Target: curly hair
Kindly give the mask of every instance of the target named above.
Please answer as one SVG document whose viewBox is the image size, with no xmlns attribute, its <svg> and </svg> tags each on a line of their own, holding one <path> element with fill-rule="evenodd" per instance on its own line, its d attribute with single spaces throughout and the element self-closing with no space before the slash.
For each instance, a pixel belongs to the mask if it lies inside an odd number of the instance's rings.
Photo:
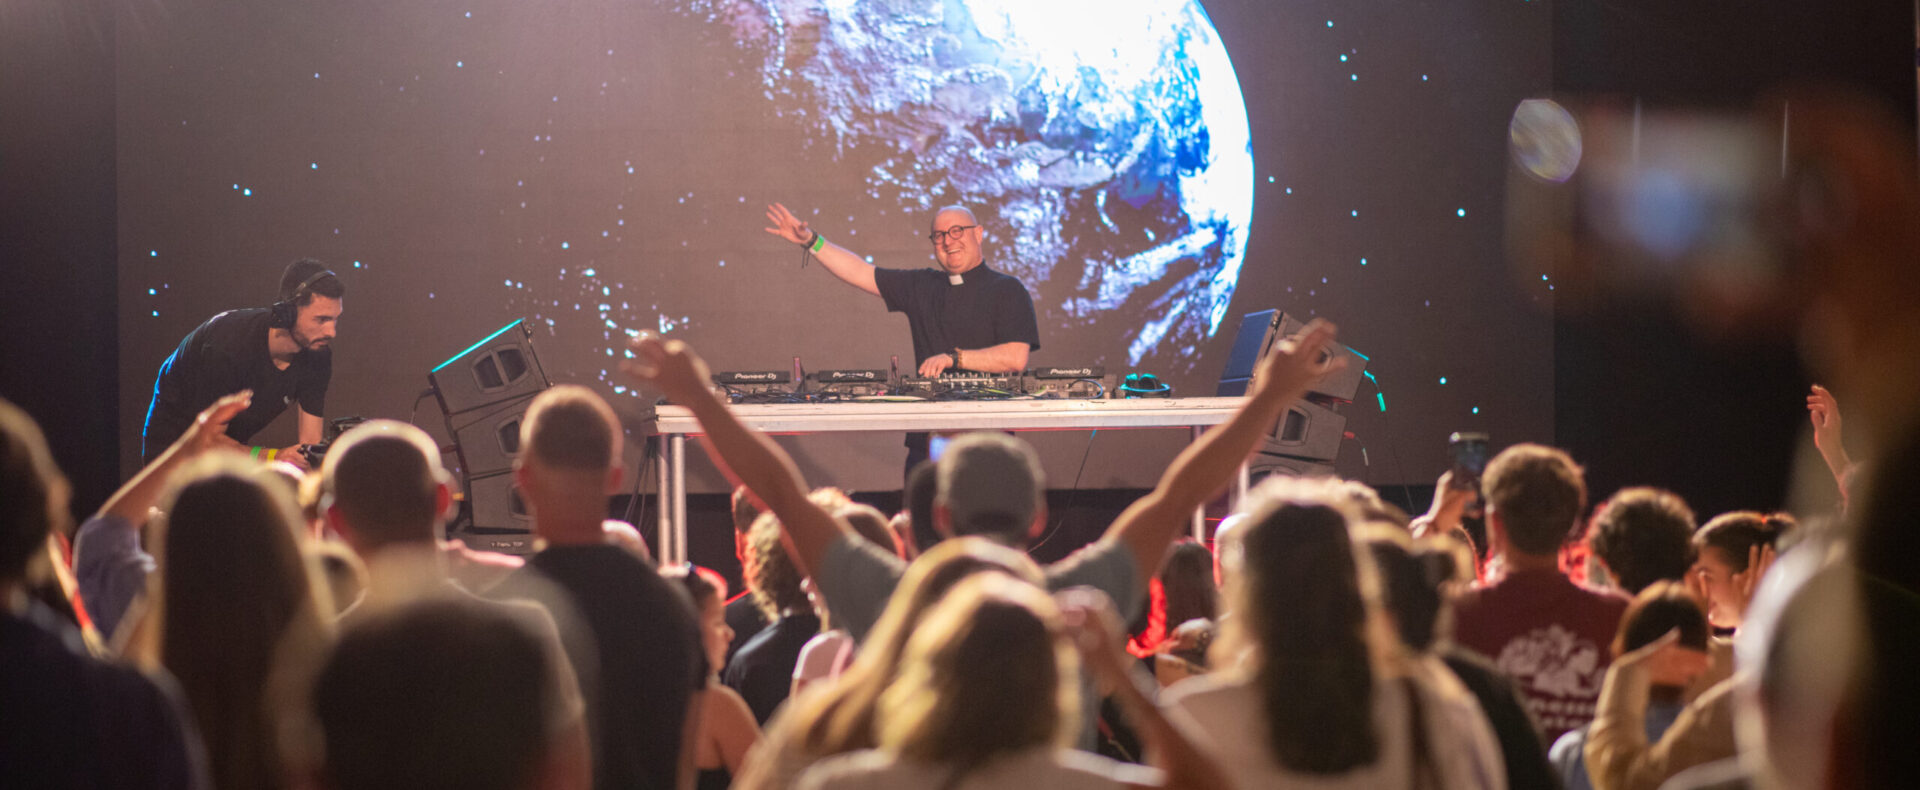
<svg viewBox="0 0 1920 790">
<path fill-rule="evenodd" d="M 783 545 L 781 524 L 772 513 L 763 513 L 754 522 L 748 533 L 749 548 L 755 560 L 755 570 L 746 580 L 756 606 L 770 620 L 778 620 L 786 611 L 808 607 L 808 599 L 802 587 L 803 575 Z"/>
<path fill-rule="evenodd" d="M 1634 487 L 1617 492 L 1599 507 L 1592 520 L 1588 541 L 1593 553 L 1603 561 L 1621 588 L 1629 594 L 1636 594 L 1657 580 L 1681 580 L 1691 565 L 1693 550 L 1691 541 L 1695 522 L 1694 513 L 1680 497 L 1670 492 L 1650 487 Z"/>
</svg>

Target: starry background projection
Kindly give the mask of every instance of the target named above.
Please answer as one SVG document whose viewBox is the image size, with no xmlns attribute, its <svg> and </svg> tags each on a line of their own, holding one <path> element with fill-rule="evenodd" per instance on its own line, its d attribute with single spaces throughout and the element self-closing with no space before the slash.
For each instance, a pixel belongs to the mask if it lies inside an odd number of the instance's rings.
<svg viewBox="0 0 1920 790">
<path fill-rule="evenodd" d="M 1489 430 L 1498 442 L 1551 438 L 1551 281 L 1513 277 L 1501 251 L 1508 120 L 1516 105 L 1547 86 L 1549 4 L 1517 0 L 1443 5 L 1225 0 L 869 0 L 555 0 L 543 3 L 194 1 L 122 4 L 118 61 L 123 430 L 130 464 L 156 369 L 182 335 L 216 311 L 270 302 L 280 266 L 301 255 L 322 258 L 348 285 L 328 414 L 406 418 L 429 367 L 516 317 L 530 319 L 549 376 L 632 400 L 613 372 L 626 337 L 643 329 L 688 338 L 717 369 L 786 369 L 798 354 L 809 368 L 910 366 L 906 322 L 761 231 L 765 203 L 782 200 L 832 239 L 892 268 L 931 265 L 926 233 L 932 207 L 966 201 L 980 210 L 990 263 L 1021 277 L 1035 295 L 1044 345 L 1032 362 L 1158 372 L 1185 395 L 1211 395 L 1240 314 L 1268 308 L 1337 319 L 1344 339 L 1374 360 L 1347 425 L 1369 452 L 1347 443 L 1340 471 L 1375 483 L 1428 482 L 1442 469 L 1449 430 Z M 1032 434 L 1056 486 L 1146 486 L 1185 437 L 1174 431 L 1099 434 Z M 810 480 L 856 488 L 898 487 L 898 436 L 790 439 Z M 417 421 L 440 434 L 430 400 Z M 696 490 L 719 479 L 696 467 Z M 292 436 L 284 423 L 260 440 Z"/>
</svg>

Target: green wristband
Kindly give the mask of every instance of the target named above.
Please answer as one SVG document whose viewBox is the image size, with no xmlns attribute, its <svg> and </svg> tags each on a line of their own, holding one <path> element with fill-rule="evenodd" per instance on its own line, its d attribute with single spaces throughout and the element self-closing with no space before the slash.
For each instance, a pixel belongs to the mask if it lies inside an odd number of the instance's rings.
<svg viewBox="0 0 1920 790">
<path fill-rule="evenodd" d="M 815 237 L 808 249 L 810 253 L 817 254 L 825 247 L 826 241 L 822 235 L 816 232 Z"/>
<path fill-rule="evenodd" d="M 252 446 L 250 452 L 250 458 L 258 459 L 263 448 L 258 446 Z"/>
</svg>

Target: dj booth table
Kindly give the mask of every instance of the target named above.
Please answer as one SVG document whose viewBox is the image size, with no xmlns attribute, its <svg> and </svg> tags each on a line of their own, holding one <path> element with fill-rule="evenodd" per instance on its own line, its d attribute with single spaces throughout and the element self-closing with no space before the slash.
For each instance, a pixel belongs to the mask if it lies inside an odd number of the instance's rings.
<svg viewBox="0 0 1920 790">
<path fill-rule="evenodd" d="M 1195 439 L 1208 427 L 1229 421 L 1244 402 L 1243 396 L 1162 399 L 1029 399 L 897 402 L 865 401 L 806 404 L 747 404 L 730 406 L 734 415 L 749 428 L 772 434 L 807 434 L 841 432 L 944 432 L 982 430 L 1085 430 L 1187 428 Z M 658 526 L 658 558 L 662 564 L 686 561 L 686 438 L 702 434 L 698 422 L 684 406 L 663 405 L 656 408 L 655 431 L 660 437 L 654 460 L 661 503 Z M 1236 503 L 1248 486 L 1247 467 L 1243 464 L 1230 494 Z M 1192 526 L 1195 538 L 1204 538 L 1203 512 L 1195 511 Z"/>
</svg>

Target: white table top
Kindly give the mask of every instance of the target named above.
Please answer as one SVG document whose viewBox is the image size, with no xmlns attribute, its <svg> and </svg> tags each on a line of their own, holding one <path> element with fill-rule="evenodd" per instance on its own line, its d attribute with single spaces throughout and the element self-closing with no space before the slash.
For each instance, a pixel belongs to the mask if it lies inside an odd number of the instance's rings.
<svg viewBox="0 0 1920 790">
<path fill-rule="evenodd" d="M 1196 397 L 1164 399 L 1038 399 L 959 401 L 882 402 L 861 401 L 808 404 L 742 404 L 730 406 L 734 414 L 750 428 L 769 433 L 812 433 L 835 432 L 1009 430 L 1152 428 L 1216 425 L 1228 421 L 1244 403 L 1245 397 Z M 656 408 L 657 433 L 671 435 L 697 435 L 703 433 L 686 406 L 663 405 Z"/>
</svg>

